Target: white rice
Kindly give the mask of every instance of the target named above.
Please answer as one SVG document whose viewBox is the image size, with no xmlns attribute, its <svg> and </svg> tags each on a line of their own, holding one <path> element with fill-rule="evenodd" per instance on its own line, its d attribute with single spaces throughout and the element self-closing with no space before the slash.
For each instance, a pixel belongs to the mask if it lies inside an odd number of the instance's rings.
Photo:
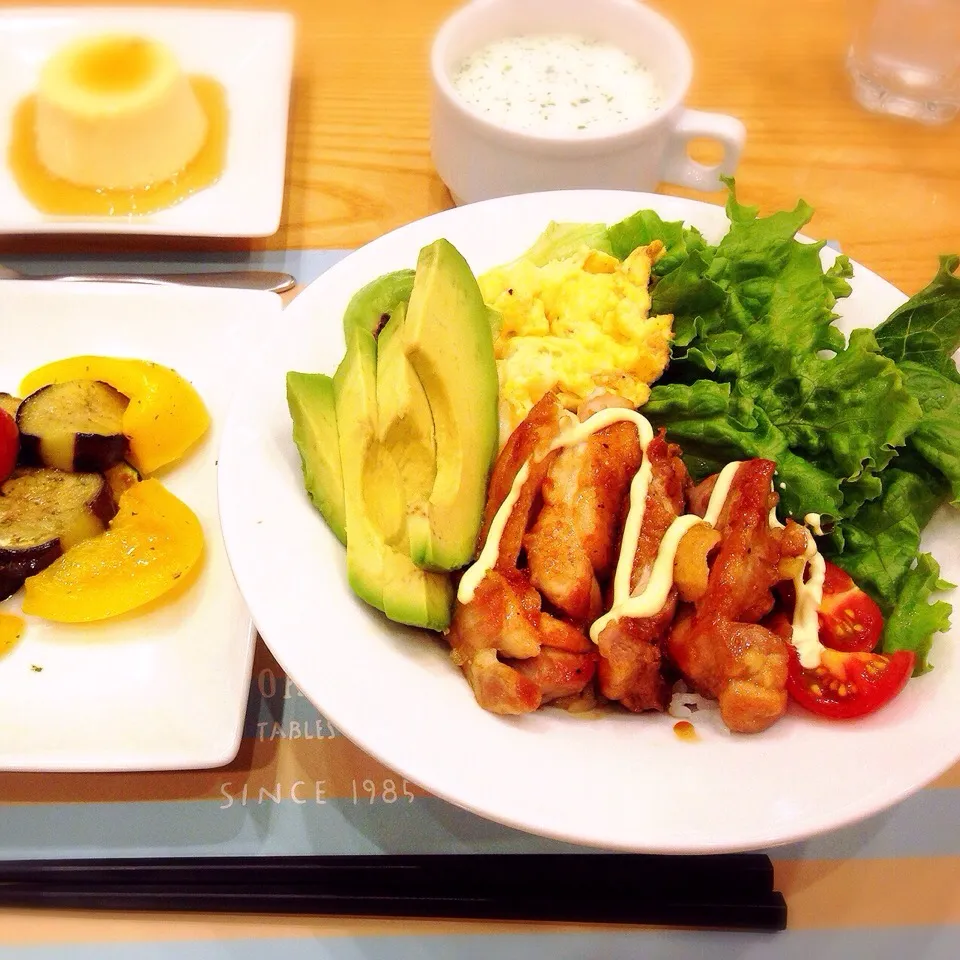
<svg viewBox="0 0 960 960">
<path fill-rule="evenodd" d="M 689 719 L 700 711 L 713 711 L 719 709 L 716 701 L 702 697 L 694 691 L 690 689 L 684 681 L 680 680 L 674 685 L 670 702 L 667 711 L 670 716 L 679 719 Z"/>
</svg>

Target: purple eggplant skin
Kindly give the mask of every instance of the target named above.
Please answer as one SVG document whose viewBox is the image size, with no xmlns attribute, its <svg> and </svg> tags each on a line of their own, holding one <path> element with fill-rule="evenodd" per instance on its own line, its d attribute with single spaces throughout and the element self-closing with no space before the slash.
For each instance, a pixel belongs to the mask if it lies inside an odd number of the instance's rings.
<svg viewBox="0 0 960 960">
<path fill-rule="evenodd" d="M 23 584 L 26 578 L 40 572 L 60 557 L 63 552 L 59 537 L 42 544 L 30 547 L 10 548 L 0 548 L 0 602 L 18 591 Z"/>
<path fill-rule="evenodd" d="M 17 592 L 23 584 L 23 578 L 18 579 L 5 574 L 0 574 L 0 602 L 8 598 Z"/>
<path fill-rule="evenodd" d="M 103 472 L 111 466 L 123 461 L 128 452 L 128 439 L 122 435 L 113 435 L 107 436 L 95 434 L 75 433 L 73 441 L 73 451 L 71 461 L 72 472 L 83 473 L 96 473 Z M 18 462 L 24 466 L 42 467 L 51 465 L 45 463 L 41 451 L 41 437 L 20 432 L 20 450 Z"/>
<path fill-rule="evenodd" d="M 71 472 L 102 472 L 125 459 L 129 449 L 129 442 L 122 429 L 123 416 L 130 400 L 107 383 L 91 380 L 71 380 L 42 387 L 21 401 L 17 409 L 16 419 L 20 435 L 20 463 L 25 466 L 43 466 Z"/>
<path fill-rule="evenodd" d="M 0 602 L 15 594 L 23 584 L 23 578 L 17 578 L 4 574 L 0 573 Z"/>
</svg>

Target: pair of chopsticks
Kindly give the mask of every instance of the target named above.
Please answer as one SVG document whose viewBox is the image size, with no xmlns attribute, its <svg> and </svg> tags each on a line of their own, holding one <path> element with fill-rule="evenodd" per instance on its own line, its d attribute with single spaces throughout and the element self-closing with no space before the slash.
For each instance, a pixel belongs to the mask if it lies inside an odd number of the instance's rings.
<svg viewBox="0 0 960 960">
<path fill-rule="evenodd" d="M 472 855 L 181 858 L 161 859 L 29 860 L 0 862 L 0 906 L 222 912 L 289 913 L 328 915 L 611 923 L 774 931 L 786 928 L 786 903 L 775 889 L 770 858 L 760 854 L 677 856 L 625 854 L 560 854 L 526 855 Z"/>
</svg>

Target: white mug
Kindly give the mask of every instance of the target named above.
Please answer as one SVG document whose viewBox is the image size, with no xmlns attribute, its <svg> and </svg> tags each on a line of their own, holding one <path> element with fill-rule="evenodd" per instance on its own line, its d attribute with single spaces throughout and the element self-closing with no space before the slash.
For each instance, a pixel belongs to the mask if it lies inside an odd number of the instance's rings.
<svg viewBox="0 0 960 960">
<path fill-rule="evenodd" d="M 678 30 L 662 16 L 634 0 L 474 0 L 454 13 L 439 29 L 431 50 L 432 95 L 431 146 L 435 168 L 458 204 L 507 195 L 555 189 L 598 188 L 653 191 L 661 181 L 705 191 L 721 190 L 720 175 L 733 175 L 745 141 L 745 128 L 737 118 L 685 108 L 683 104 L 692 76 L 692 53 Z M 606 133 L 549 136 L 500 126 L 472 108 L 457 93 L 451 77 L 465 57 L 494 40 L 527 34 L 571 34 L 615 44 L 649 68 L 664 93 L 659 109 Z M 722 161 L 710 167 L 689 158 L 686 144 L 695 137 L 720 141 L 724 151 Z"/>
</svg>

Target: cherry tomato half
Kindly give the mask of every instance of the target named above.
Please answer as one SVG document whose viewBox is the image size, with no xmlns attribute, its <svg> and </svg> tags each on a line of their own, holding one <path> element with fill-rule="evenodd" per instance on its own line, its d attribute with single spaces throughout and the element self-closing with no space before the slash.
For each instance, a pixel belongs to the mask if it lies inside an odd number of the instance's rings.
<svg viewBox="0 0 960 960">
<path fill-rule="evenodd" d="M 847 573 L 828 561 L 826 567 L 822 600 L 818 610 L 819 624 L 819 640 L 826 646 L 838 651 L 849 652 L 868 652 L 876 648 L 883 630 L 883 617 L 878 605 L 854 583 Z"/>
<path fill-rule="evenodd" d="M 11 474 L 16 464 L 19 450 L 19 433 L 14 419 L 4 410 L 0 408 L 0 483 L 4 482 Z"/>
<path fill-rule="evenodd" d="M 803 668 L 794 649 L 789 647 L 790 657 L 787 685 L 788 692 L 794 701 L 814 714 L 832 719 L 849 719 L 870 714 L 888 703 L 903 689 L 913 672 L 915 657 L 912 651 L 897 651 L 892 654 L 882 654 L 863 652 L 840 652 L 828 648 L 822 651 L 821 664 L 813 669 Z"/>
</svg>

